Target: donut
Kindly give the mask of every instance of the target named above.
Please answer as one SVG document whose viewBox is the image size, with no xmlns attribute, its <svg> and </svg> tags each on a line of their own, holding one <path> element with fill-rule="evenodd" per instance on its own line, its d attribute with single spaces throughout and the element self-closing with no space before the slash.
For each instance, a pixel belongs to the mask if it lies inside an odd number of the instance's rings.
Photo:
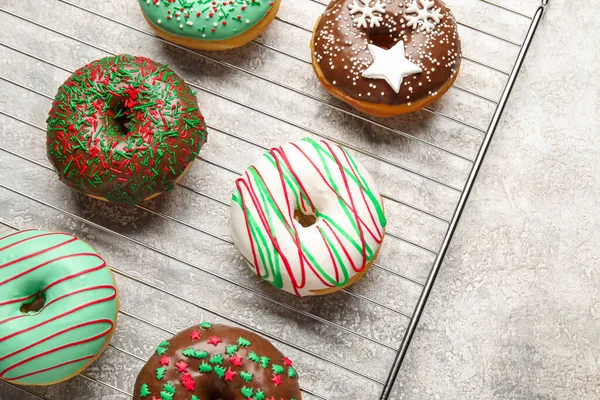
<svg viewBox="0 0 600 400">
<path fill-rule="evenodd" d="M 337 291 L 358 281 L 367 271 L 377 256 L 385 232 L 386 220 L 381 196 L 371 176 L 345 149 L 328 141 L 307 139 L 272 148 L 238 178 L 232 198 L 230 222 L 233 241 L 252 271 L 276 287 L 298 296 L 320 295 Z"/>
<path fill-rule="evenodd" d="M 161 342 L 154 353 L 139 373 L 135 385 L 133 399 L 160 400 L 247 400 L 301 400 L 301 394 L 298 384 L 298 375 L 291 360 L 278 351 L 270 342 L 251 332 L 240 328 L 203 322 L 199 325 L 180 332 L 169 340 Z"/>
<path fill-rule="evenodd" d="M 80 373 L 100 355 L 108 344 L 115 330 L 118 308 L 117 290 L 114 279 L 104 260 L 86 243 L 69 234 L 32 230 L 27 230 L 8 235 L 0 238 L 0 379 L 17 384 L 28 385 L 48 385 L 64 381 Z"/>
<path fill-rule="evenodd" d="M 204 119 L 198 107 L 194 92 L 170 69 L 147 58 L 127 55 L 120 55 L 94 61 L 75 72 L 58 90 L 47 120 L 47 149 L 48 157 L 62 181 L 75 190 L 96 199 L 131 205 L 150 199 L 164 192 L 170 191 L 189 168 L 206 140 L 207 134 Z"/>
<path fill-rule="evenodd" d="M 281 0 L 186 0 L 182 1 L 168 0 L 139 0 L 140 7 L 147 22 L 157 35 L 171 42 L 191 48 L 207 50 L 225 50 L 243 46 L 262 33 L 271 24 L 277 13 Z"/>
<path fill-rule="evenodd" d="M 357 109 L 373 116 L 390 117 L 419 110 L 441 97 L 454 84 L 462 61 L 460 41 L 455 20 L 450 10 L 439 0 L 332 0 L 315 26 L 311 43 L 313 67 L 318 78 L 329 93 Z"/>
</svg>

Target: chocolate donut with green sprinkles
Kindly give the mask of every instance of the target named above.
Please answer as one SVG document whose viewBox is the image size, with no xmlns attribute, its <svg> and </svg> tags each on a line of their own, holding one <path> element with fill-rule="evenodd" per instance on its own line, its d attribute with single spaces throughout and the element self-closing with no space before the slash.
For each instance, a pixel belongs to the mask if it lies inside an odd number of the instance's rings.
<svg viewBox="0 0 600 400">
<path fill-rule="evenodd" d="M 59 88 L 47 120 L 47 155 L 63 182 L 75 190 L 96 199 L 132 205 L 172 190 L 177 182 L 190 167 L 207 138 L 206 126 L 194 93 L 177 74 L 167 67 L 144 57 L 120 55 L 94 61 L 78 70 Z"/>
</svg>

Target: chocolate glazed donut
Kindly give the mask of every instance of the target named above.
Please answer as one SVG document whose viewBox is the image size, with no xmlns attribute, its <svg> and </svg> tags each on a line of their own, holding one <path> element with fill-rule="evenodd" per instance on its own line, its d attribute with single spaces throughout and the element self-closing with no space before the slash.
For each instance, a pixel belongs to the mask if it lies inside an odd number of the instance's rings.
<svg viewBox="0 0 600 400">
<path fill-rule="evenodd" d="M 184 81 L 169 68 L 144 57 L 121 55 L 96 60 L 78 70 L 59 88 L 47 121 L 47 156 L 55 168 L 61 181 L 77 191 L 97 199 L 132 205 L 173 189 L 175 184 L 189 168 L 206 140 L 207 133 L 205 123 L 194 94 Z"/>
<path fill-rule="evenodd" d="M 133 399 L 160 400 L 301 400 L 301 394 L 298 384 L 297 374 L 290 359 L 282 355 L 270 342 L 247 330 L 204 322 L 197 327 L 190 328 L 179 333 L 171 339 L 160 343 L 154 354 L 140 372 L 136 381 Z"/>
<path fill-rule="evenodd" d="M 375 116 L 389 117 L 421 109 L 443 95 L 454 83 L 461 64 L 461 46 L 454 17 L 441 0 L 332 0 L 316 25 L 312 38 L 313 66 L 320 81 L 331 94 L 360 110 Z"/>
</svg>

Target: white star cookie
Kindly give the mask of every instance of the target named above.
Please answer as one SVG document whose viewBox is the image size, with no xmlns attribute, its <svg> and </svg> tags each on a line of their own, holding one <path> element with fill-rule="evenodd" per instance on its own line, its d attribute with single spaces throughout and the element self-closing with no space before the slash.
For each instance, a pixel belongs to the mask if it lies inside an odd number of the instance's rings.
<svg viewBox="0 0 600 400">
<path fill-rule="evenodd" d="M 388 50 L 384 49 L 372 44 L 368 44 L 368 49 L 375 61 L 362 74 L 363 77 L 373 79 L 385 79 L 395 92 L 399 93 L 403 79 L 408 76 L 423 72 L 419 66 L 408 60 L 405 56 L 405 49 L 403 41 L 399 41 L 396 45 Z"/>
</svg>

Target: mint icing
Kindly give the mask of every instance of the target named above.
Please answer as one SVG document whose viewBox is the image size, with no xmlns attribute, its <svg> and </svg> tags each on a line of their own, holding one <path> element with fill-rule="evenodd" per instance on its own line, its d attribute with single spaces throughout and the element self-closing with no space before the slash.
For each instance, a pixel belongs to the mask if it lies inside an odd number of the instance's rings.
<svg viewBox="0 0 600 400">
<path fill-rule="evenodd" d="M 115 325 L 117 310 L 116 288 L 113 277 L 105 263 L 89 245 L 68 234 L 31 230 L 20 232 L 0 238 L 0 378 L 19 384 L 48 384 L 65 379 L 79 372 L 99 354 Z M 21 307 L 43 290 L 45 305 L 37 312 L 22 313 Z"/>
<path fill-rule="evenodd" d="M 226 40 L 242 34 L 250 29 L 264 18 L 270 11 L 273 5 L 273 1 L 265 0 L 229 0 L 225 1 L 201 0 L 139 0 L 141 8 L 146 17 L 158 28 L 174 35 L 200 40 L 215 41 Z"/>
</svg>

